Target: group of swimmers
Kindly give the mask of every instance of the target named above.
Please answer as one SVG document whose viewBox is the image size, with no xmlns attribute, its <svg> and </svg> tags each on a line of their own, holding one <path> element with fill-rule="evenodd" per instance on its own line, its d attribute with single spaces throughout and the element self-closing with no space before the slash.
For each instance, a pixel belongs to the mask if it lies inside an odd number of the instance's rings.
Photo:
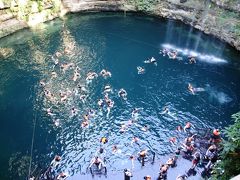
<svg viewBox="0 0 240 180">
<path fill-rule="evenodd" d="M 160 49 L 159 54 L 163 54 L 161 55 L 166 56 L 166 55 L 170 58 L 168 59 L 179 60 L 183 60 L 183 58 L 177 55 L 179 54 L 177 50 L 172 50 L 165 48 L 161 50 Z M 196 56 L 192 55 L 189 55 L 188 58 L 189 64 L 194 64 L 198 61 L 196 61 Z"/>
<path fill-rule="evenodd" d="M 84 103 L 86 102 L 87 94 L 89 93 L 86 86 L 99 76 L 101 76 L 106 79 L 112 76 L 111 72 L 103 68 L 99 74 L 95 72 L 91 72 L 87 73 L 86 81 L 86 85 L 81 84 L 77 84 L 76 87 L 73 91 L 66 89 L 65 91 L 59 90 L 59 95 L 54 95 L 48 88 L 48 83 L 44 81 L 40 81 L 40 85 L 43 87 L 43 91 L 47 99 L 52 102 L 62 103 L 66 103 L 70 97 L 70 96 L 74 96 L 74 92 L 75 90 L 75 94 L 79 94 L 79 99 Z M 166 163 L 160 166 L 160 170 L 159 179 L 166 179 L 167 171 L 170 167 L 175 167 L 177 159 L 182 149 L 187 154 L 192 154 L 195 150 L 193 145 L 185 143 L 181 148 L 178 148 L 174 156 L 169 159 Z M 109 96 L 110 93 L 112 93 L 112 89 L 110 85 L 106 85 L 103 92 L 104 98 L 98 100 L 97 103 L 100 111 L 106 109 L 107 113 L 106 117 L 109 117 L 110 111 L 114 106 L 114 102 Z M 59 61 L 56 57 L 62 56 L 62 54 L 56 53 L 54 60 L 55 66 L 59 66 L 62 73 L 67 73 L 65 72 L 71 69 L 73 70 L 73 75 L 72 80 L 74 83 L 79 81 L 80 75 L 80 68 L 73 63 L 64 63 L 60 65 Z M 137 118 L 141 109 L 142 108 L 134 108 L 131 115 L 133 120 L 129 120 L 127 124 L 123 124 L 120 129 L 120 133 L 124 133 L 128 127 L 132 125 Z M 89 109 L 87 113 L 83 115 L 81 125 L 82 129 L 88 127 L 91 118 L 96 116 L 95 110 Z M 104 158 L 98 156 L 94 156 L 90 162 L 89 168 L 95 165 L 100 169 L 105 168 Z M 164 48 L 161 52 L 164 56 L 168 55 L 170 59 L 179 59 L 177 51 L 171 51 Z M 56 115 L 51 108 L 47 108 L 47 114 L 52 117 L 54 117 L 54 122 L 56 126 L 60 126 L 60 120 L 55 118 Z M 56 156 L 50 165 L 51 170 L 57 167 L 61 159 L 61 156 Z M 147 148 L 137 153 L 138 159 L 143 160 L 147 157 L 148 152 Z M 124 100 L 127 100 L 127 93 L 125 89 L 121 88 L 118 92 L 118 96 Z M 192 127 L 189 121 L 184 127 L 178 126 L 177 130 L 186 132 Z M 144 61 L 144 63 L 151 64 L 157 66 L 156 58 L 152 57 Z M 62 172 L 56 175 L 56 179 L 65 179 L 69 176 L 68 173 Z M 193 155 L 194 162 L 192 167 L 195 168 L 198 163 L 200 157 L 197 153 Z M 77 115 L 79 111 L 77 108 L 73 107 L 70 109 L 71 115 L 70 117 L 73 117 Z M 191 84 L 188 85 L 188 90 L 193 94 L 197 91 Z M 138 74 L 143 74 L 145 71 L 144 67 L 137 66 Z M 56 72 L 52 70 L 51 75 L 51 79 L 56 79 L 58 76 Z M 133 137 L 131 144 L 139 142 L 139 138 Z M 169 141 L 174 145 L 177 139 L 176 137 L 172 137 Z M 101 143 L 106 144 L 108 140 L 106 137 L 100 139 Z M 196 63 L 195 57 L 189 57 L 189 62 Z M 143 131 L 148 131 L 149 127 L 145 124 L 142 128 Z M 115 144 L 111 151 L 115 152 L 119 150 Z M 164 109 L 164 113 L 169 113 L 169 109 L 167 107 Z M 135 156 L 131 154 L 130 158 L 133 162 Z M 195 138 L 191 136 L 187 141 L 192 141 L 190 140 Z M 150 176 L 146 176 L 143 178 L 147 179 L 151 178 Z M 100 148 L 101 152 L 99 153 L 102 154 L 104 150 Z M 212 147 L 208 152 L 212 152 L 210 150 L 215 148 Z"/>
</svg>

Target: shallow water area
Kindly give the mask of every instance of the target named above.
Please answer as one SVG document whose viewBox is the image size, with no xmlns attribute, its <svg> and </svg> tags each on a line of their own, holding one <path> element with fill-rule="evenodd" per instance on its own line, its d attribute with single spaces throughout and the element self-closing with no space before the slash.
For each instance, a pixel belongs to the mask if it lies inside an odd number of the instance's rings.
<svg viewBox="0 0 240 180">
<path fill-rule="evenodd" d="M 112 174 L 120 172 L 122 177 L 123 168 L 133 168 L 128 156 L 135 155 L 142 149 L 148 149 L 156 153 L 156 159 L 161 159 L 174 151 L 176 147 L 169 142 L 169 138 L 174 136 L 178 138 L 178 145 L 187 134 L 176 132 L 177 125 L 183 126 L 188 122 L 193 123 L 193 131 L 203 131 L 209 128 L 222 128 L 232 123 L 230 115 L 239 111 L 240 99 L 240 53 L 218 40 L 194 30 L 184 24 L 170 20 L 147 17 L 137 14 L 107 13 L 93 13 L 91 14 L 69 14 L 62 20 L 55 20 L 31 30 L 24 30 L 0 40 L 1 53 L 0 68 L 0 93 L 1 141 L 3 145 L 0 151 L 1 159 L 0 179 L 24 179 L 24 173 L 28 174 L 29 163 L 31 155 L 31 145 L 33 141 L 31 173 L 47 168 L 56 154 L 61 155 L 62 161 L 56 172 L 68 172 L 73 178 L 88 173 L 87 168 L 92 158 L 100 146 L 100 137 L 108 136 L 108 143 L 103 146 L 106 151 L 107 166 L 110 178 Z M 104 99 L 104 89 L 105 85 L 110 85 L 112 91 L 108 93 L 110 99 L 115 102 L 108 115 L 106 103 L 101 111 L 97 103 L 99 99 Z M 91 108 L 95 113 L 89 119 L 89 127 L 82 127 L 83 117 Z M 177 59 L 172 59 L 166 54 L 160 53 L 165 47 L 170 51 L 178 50 Z M 86 82 L 88 72 L 95 72 L 99 75 L 91 81 Z M 111 72 L 111 77 L 104 78 L 99 73 L 103 68 Z M 127 99 L 120 98 L 117 93 L 123 87 L 127 93 Z M 188 59 L 189 55 L 196 56 L 196 64 L 190 64 Z M 196 91 L 194 95 L 188 91 L 188 83 L 192 84 Z M 140 109 L 137 116 L 132 117 L 132 112 L 135 107 Z M 143 63 L 148 59 L 155 57 L 157 63 Z M 139 144 L 131 143 L 133 136 L 140 138 Z M 143 67 L 146 71 L 138 75 L 137 66 Z M 112 152 L 113 145 L 117 145 L 120 150 L 116 153 Z M 124 133 L 119 132 L 122 125 L 127 125 Z M 168 107 L 170 113 L 163 113 L 164 107 Z M 143 131 L 144 125 L 148 125 L 148 131 Z M 78 85 L 83 87 L 87 90 L 79 90 Z M 133 124 L 129 124 L 130 119 L 134 120 Z M 79 74 L 75 81 L 73 77 Z M 136 168 L 140 164 L 136 161 Z M 148 167 L 144 167 L 146 172 Z"/>
</svg>

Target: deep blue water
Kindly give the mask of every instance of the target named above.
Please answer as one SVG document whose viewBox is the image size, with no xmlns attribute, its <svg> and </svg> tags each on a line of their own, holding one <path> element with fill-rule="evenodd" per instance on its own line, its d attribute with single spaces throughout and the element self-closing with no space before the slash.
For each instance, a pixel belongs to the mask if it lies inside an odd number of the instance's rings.
<svg viewBox="0 0 240 180">
<path fill-rule="evenodd" d="M 99 147 L 99 139 L 107 134 L 109 141 L 105 147 L 108 152 L 108 169 L 112 171 L 120 171 L 129 165 L 128 155 L 136 153 L 144 147 L 156 152 L 158 157 L 168 154 L 175 149 L 169 142 L 169 138 L 173 136 L 179 136 L 175 130 L 178 125 L 184 126 L 188 120 L 194 125 L 195 129 L 222 128 L 232 123 L 230 115 L 239 111 L 240 99 L 240 65 L 239 61 L 240 53 L 229 46 L 212 37 L 195 30 L 188 26 L 176 21 L 146 17 L 135 14 L 118 14 L 107 13 L 103 14 L 79 14 L 69 15 L 62 20 L 55 20 L 30 30 L 23 30 L 15 34 L 0 40 L 1 51 L 5 53 L 0 59 L 0 116 L 1 128 L 0 135 L 1 139 L 0 160 L 1 164 L 0 173 L 0 179 L 21 179 L 18 174 L 28 172 L 34 123 L 36 119 L 36 127 L 34 139 L 32 171 L 47 167 L 56 154 L 62 155 L 62 161 L 58 171 L 66 171 L 70 174 L 84 173 L 94 153 Z M 115 103 L 108 118 L 104 109 L 101 115 L 98 109 L 97 100 L 104 97 L 104 85 L 110 85 L 114 91 L 108 95 Z M 140 112 L 137 121 L 122 134 L 119 132 L 121 124 L 127 123 L 131 117 L 131 113 L 134 107 L 143 108 Z M 102 69 L 106 69 L 112 73 L 112 77 L 105 79 L 100 76 L 87 85 L 85 78 L 88 72 L 93 71 L 99 73 Z M 172 60 L 158 52 L 165 47 L 172 49 L 178 49 L 180 60 Z M 82 117 L 90 109 L 95 109 L 97 115 L 90 120 L 90 126 L 86 128 L 81 128 Z M 86 86 L 87 92 L 87 98 L 85 104 L 80 100 L 79 95 L 72 93 L 79 83 Z M 44 81 L 48 90 L 54 95 L 55 100 L 51 101 L 45 96 L 39 81 Z M 187 88 L 189 82 L 195 87 L 205 88 L 205 92 L 198 92 L 193 96 Z M 124 88 L 128 94 L 126 102 L 118 97 L 117 93 L 120 88 Z M 64 63 L 74 63 L 74 68 L 68 70 L 64 73 L 60 69 L 60 65 Z M 187 57 L 189 53 L 197 54 L 197 64 L 189 64 Z M 59 93 L 70 91 L 67 102 L 60 102 Z M 80 69 L 81 78 L 74 82 L 72 78 L 77 65 Z M 141 141 L 140 146 L 131 146 L 132 136 L 137 136 Z M 158 66 L 143 63 L 147 58 L 155 57 Z M 115 143 L 121 149 L 121 153 L 112 155 L 111 148 Z M 145 67 L 146 72 L 142 74 L 137 74 L 137 66 Z M 78 109 L 78 115 L 71 117 L 71 107 Z M 160 114 L 165 106 L 169 108 L 171 114 Z M 149 125 L 149 129 L 146 133 L 140 129 L 145 125 Z M 49 107 L 55 115 L 50 117 L 47 113 Z M 59 64 L 55 66 L 52 57 L 59 60 Z M 55 126 L 54 121 L 59 118 L 60 126 Z M 57 78 L 50 77 L 53 71 L 57 73 Z M 55 53 L 60 51 L 63 55 L 57 58 Z M 63 54 L 66 46 L 71 52 Z"/>
</svg>

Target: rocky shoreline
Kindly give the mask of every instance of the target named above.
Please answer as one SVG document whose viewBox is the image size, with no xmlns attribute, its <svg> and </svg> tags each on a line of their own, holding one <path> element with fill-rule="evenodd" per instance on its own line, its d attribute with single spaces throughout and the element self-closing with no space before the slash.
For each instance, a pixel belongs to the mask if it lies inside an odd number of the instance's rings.
<svg viewBox="0 0 240 180">
<path fill-rule="evenodd" d="M 24 18 L 20 18 L 19 13 L 14 12 L 14 8 L 18 7 L 18 5 L 13 3 L 9 4 L 5 4 L 0 2 L 0 38 L 7 36 L 21 29 L 35 26 L 36 24 L 51 20 L 57 17 L 61 17 L 70 12 L 73 13 L 87 11 L 125 11 L 142 12 L 159 17 L 161 17 L 179 20 L 194 27 L 204 32 L 204 33 L 212 35 L 218 38 L 240 51 L 240 1 L 238 0 L 231 4 L 227 4 L 218 0 L 204 1 L 192 0 L 182 1 L 185 3 L 182 3 L 178 0 L 167 0 L 157 1 L 153 4 L 136 4 L 137 0 L 88 0 L 73 0 L 53 1 L 56 2 L 52 4 L 46 3 L 41 5 L 42 8 L 36 8 L 37 4 L 32 4 L 28 5 L 32 11 L 24 14 Z"/>
</svg>

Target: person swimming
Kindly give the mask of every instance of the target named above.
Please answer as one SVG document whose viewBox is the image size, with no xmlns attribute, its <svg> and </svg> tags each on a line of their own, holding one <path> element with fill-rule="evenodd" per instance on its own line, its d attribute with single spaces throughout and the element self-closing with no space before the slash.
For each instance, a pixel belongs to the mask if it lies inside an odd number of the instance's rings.
<svg viewBox="0 0 240 180">
<path fill-rule="evenodd" d="M 74 72 L 73 81 L 75 82 L 79 77 L 80 79 L 80 74 L 76 69 Z"/>
<path fill-rule="evenodd" d="M 76 116 L 78 111 L 75 107 L 72 107 L 71 110 L 71 117 Z"/>
<path fill-rule="evenodd" d="M 104 93 L 108 93 L 112 92 L 112 89 L 110 85 L 106 85 L 104 88 Z"/>
<path fill-rule="evenodd" d="M 56 155 L 50 164 L 50 167 L 56 168 L 60 163 L 61 159 L 61 156 L 57 155 Z"/>
<path fill-rule="evenodd" d="M 107 137 L 101 137 L 100 142 L 100 143 L 105 144 L 109 141 L 108 140 Z"/>
<path fill-rule="evenodd" d="M 147 132 L 149 128 L 147 125 L 144 125 L 141 129 L 142 131 Z"/>
<path fill-rule="evenodd" d="M 92 80 L 98 77 L 97 73 L 93 72 L 89 72 L 88 74 L 87 72 L 87 78 L 86 79 L 87 83 L 91 82 Z"/>
<path fill-rule="evenodd" d="M 138 75 L 139 74 L 144 74 L 145 73 L 145 69 L 143 67 L 137 66 Z"/>
<path fill-rule="evenodd" d="M 101 99 L 99 99 L 97 103 L 100 109 L 102 109 L 104 105 L 104 101 Z"/>
<path fill-rule="evenodd" d="M 175 145 L 177 138 L 175 137 L 171 137 L 169 140 L 170 143 L 175 146 Z"/>
<path fill-rule="evenodd" d="M 195 64 L 196 62 L 196 57 L 192 56 L 188 56 L 189 63 L 191 64 Z"/>
<path fill-rule="evenodd" d="M 131 114 L 132 118 L 137 119 L 139 115 L 139 111 L 143 109 L 144 108 L 134 108 Z"/>
<path fill-rule="evenodd" d="M 192 125 L 190 122 L 187 122 L 184 128 L 184 132 L 185 132 L 189 131 Z"/>
<path fill-rule="evenodd" d="M 155 58 L 153 57 L 151 57 L 151 58 L 144 61 L 144 63 L 151 63 L 155 65 L 157 65 L 157 62 Z"/>
<path fill-rule="evenodd" d="M 104 78 L 111 77 L 111 72 L 108 71 L 104 69 L 102 71 L 101 69 L 100 75 L 104 77 Z"/>
<path fill-rule="evenodd" d="M 127 94 L 126 90 L 122 88 L 121 88 L 118 93 L 118 96 L 124 98 L 122 99 L 126 100 Z"/>
<path fill-rule="evenodd" d="M 194 96 L 195 92 L 193 87 L 189 82 L 188 84 L 188 89 Z"/>
</svg>

